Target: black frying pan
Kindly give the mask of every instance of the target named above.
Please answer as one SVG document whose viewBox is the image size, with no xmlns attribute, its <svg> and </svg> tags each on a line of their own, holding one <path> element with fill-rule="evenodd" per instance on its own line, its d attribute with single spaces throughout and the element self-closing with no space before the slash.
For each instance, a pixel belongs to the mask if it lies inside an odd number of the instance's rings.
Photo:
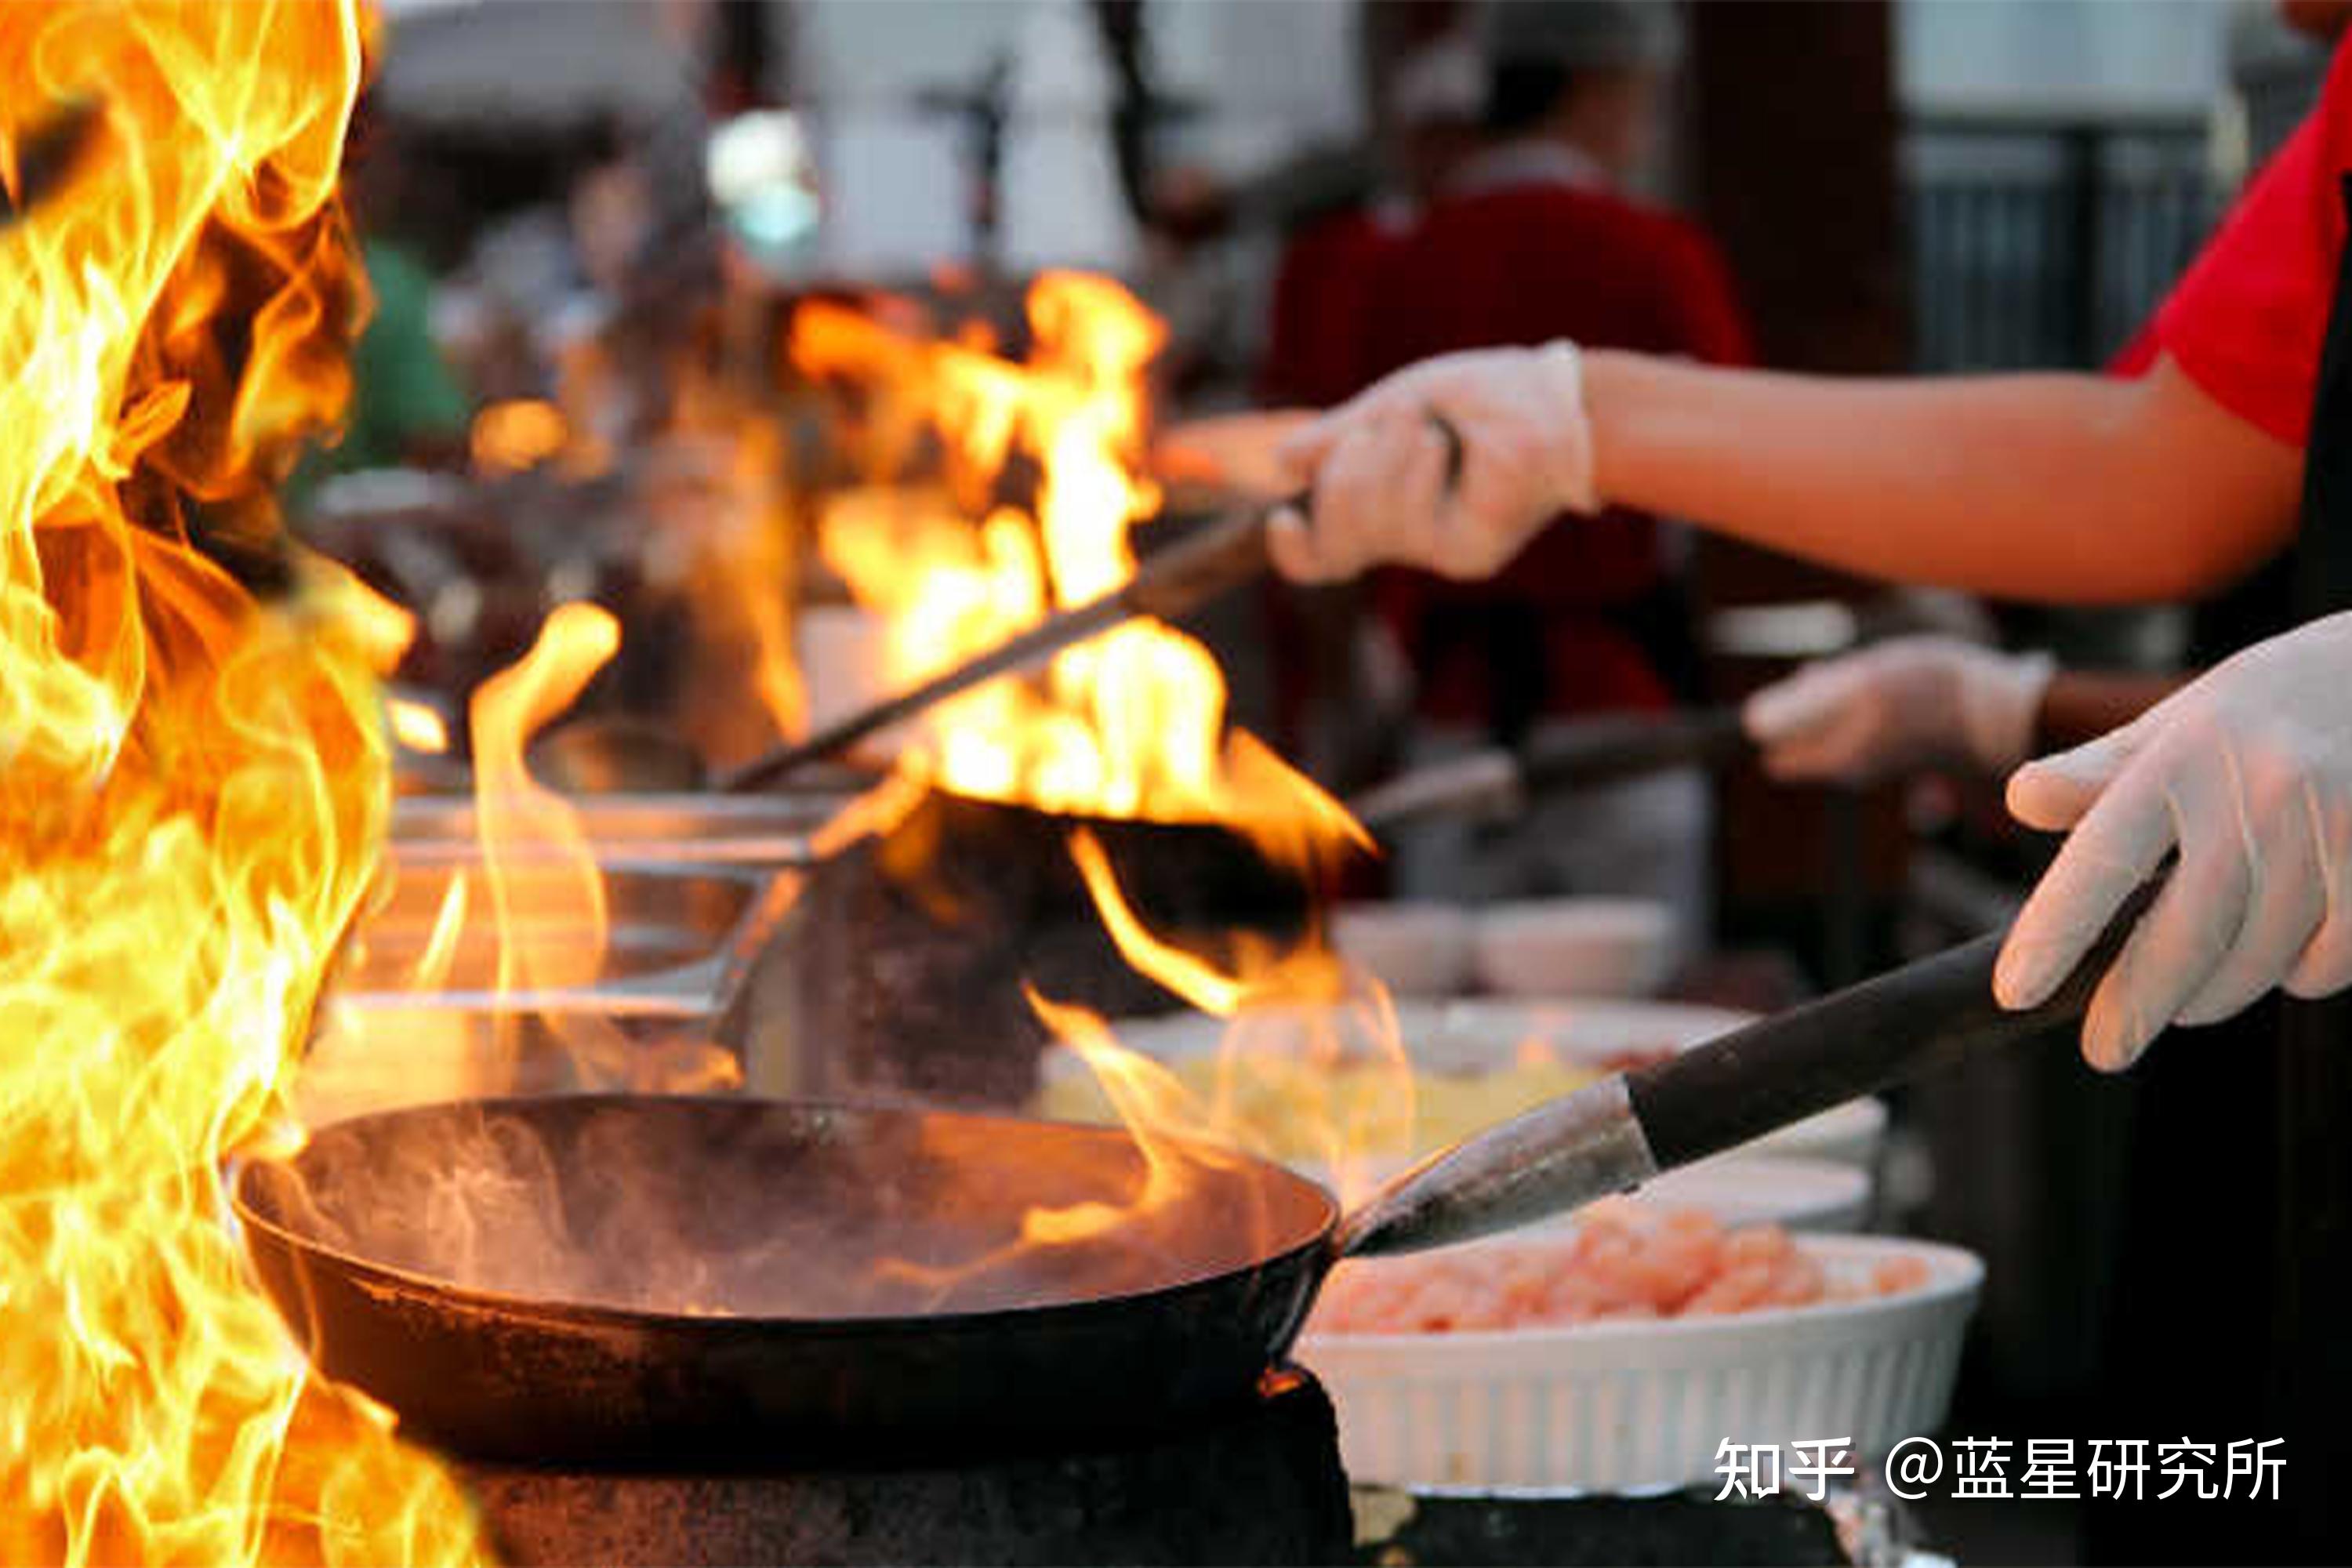
<svg viewBox="0 0 2352 1568">
<path fill-rule="evenodd" d="M 377 1396 L 423 1437 L 473 1457 L 550 1463 L 767 1463 L 793 1455 L 904 1458 L 930 1448 L 1087 1440 L 1159 1427 L 1244 1396 L 1292 1342 L 1327 1269 L 1339 1258 L 1443 1245 L 1561 1211 L 1974 1051 L 2021 1041 L 2076 1019 L 2137 906 L 2051 1003 L 2027 1013 L 2003 1013 L 1990 995 L 1998 936 L 1981 939 L 1538 1108 L 1425 1163 L 1347 1217 L 1320 1188 L 1272 1164 L 1221 1153 L 1179 1197 L 1086 1243 L 1007 1252 L 1029 1210 L 1133 1197 L 1146 1176 L 1143 1158 L 1125 1132 L 1013 1119 L 717 1099 L 603 1096 L 473 1102 L 391 1111 L 326 1128 L 289 1162 L 248 1163 L 236 1181 L 236 1205 L 262 1281 L 325 1372 Z"/>
<path fill-rule="evenodd" d="M 388 1404 L 415 1436 L 473 1458 L 550 1464 L 754 1465 L 795 1457 L 906 1458 L 949 1447 L 1116 1437 L 1220 1406 L 1252 1388 L 1303 1313 L 1339 1211 L 1324 1191 L 1278 1167 L 1233 1157 L 1200 1170 L 1201 1189 L 1160 1221 L 1141 1218 L 1109 1239 L 1012 1255 L 1024 1213 L 1132 1193 L 1145 1167 L 1123 1131 L 991 1117 L 737 1099 L 599 1095 L 461 1102 L 366 1115 L 320 1131 L 291 1163 L 248 1164 L 236 1182 L 236 1205 L 262 1281 L 322 1370 Z M 868 1272 L 891 1258 L 966 1272 L 953 1280 Z"/>
</svg>

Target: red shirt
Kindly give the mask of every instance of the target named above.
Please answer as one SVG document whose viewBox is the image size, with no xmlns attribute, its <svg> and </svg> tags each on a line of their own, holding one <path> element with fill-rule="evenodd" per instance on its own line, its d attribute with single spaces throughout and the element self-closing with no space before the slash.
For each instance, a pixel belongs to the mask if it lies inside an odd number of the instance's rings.
<svg viewBox="0 0 2352 1568">
<path fill-rule="evenodd" d="M 1570 339 L 1580 343 L 1736 363 L 1752 359 L 1751 340 L 1717 250 L 1695 226 L 1596 187 L 1553 179 L 1531 179 L 1438 200 L 1413 230 L 1381 251 L 1361 331 L 1367 380 L 1442 352 Z M 1654 522 L 1638 512 L 1617 509 L 1546 530 L 1496 578 L 1465 584 L 1419 573 L 1384 573 L 1374 591 L 1421 674 L 1423 711 L 1445 722 L 1483 727 L 1495 714 L 1496 658 L 1539 657 L 1542 712 L 1558 714 L 1666 707 L 1672 696 L 1641 641 L 1613 616 L 1660 586 L 1666 573 Z M 1539 653 L 1527 647 L 1515 656 L 1480 634 L 1496 611 L 1539 620 Z"/>
<path fill-rule="evenodd" d="M 1401 232 L 1398 224 L 1360 209 L 1326 217 L 1301 230 L 1285 248 L 1273 287 L 1267 340 L 1258 387 L 1259 402 L 1269 407 L 1336 405 L 1367 384 L 1361 329 L 1381 257 Z"/>
<path fill-rule="evenodd" d="M 2336 47 L 2318 105 L 2243 194 L 2158 313 L 2149 347 L 2168 354 L 2203 392 L 2237 416 L 2297 447 L 2305 444 L 2320 357 L 2346 233 L 2341 180 L 2352 168 L 2352 38 Z"/>
</svg>

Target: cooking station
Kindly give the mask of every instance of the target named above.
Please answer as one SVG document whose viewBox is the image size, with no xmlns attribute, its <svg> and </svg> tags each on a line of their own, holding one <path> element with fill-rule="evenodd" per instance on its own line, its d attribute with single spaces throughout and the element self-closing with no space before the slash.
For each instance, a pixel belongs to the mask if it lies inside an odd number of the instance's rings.
<svg viewBox="0 0 2352 1568">
<path fill-rule="evenodd" d="M 1279 1373 L 1253 1405 L 1155 1436 L 1095 1444 L 1076 1452 L 1024 1452 L 992 1443 L 981 1454 L 898 1459 L 878 1468 L 787 1468 L 751 1463 L 678 1476 L 466 1464 L 464 1469 L 505 1560 L 520 1564 L 937 1563 L 1337 1563 L 1353 1559 L 1349 1498 L 1328 1398 L 1305 1374 Z"/>
<path fill-rule="evenodd" d="M 304 1335 L 327 1367 L 385 1399 L 418 1435 L 455 1458 L 506 1562 L 541 1563 L 1610 1562 L 1632 1557 L 1801 1563 L 1848 1562 L 1831 1515 L 1811 1506 L 1717 1503 L 1704 1491 L 1618 1500 L 1538 1489 L 1349 1489 L 1329 1398 L 1310 1370 L 1277 1364 L 1235 1396 L 1153 1416 L 1122 1369 L 1201 1355 L 1192 1339 L 1094 1367 L 1055 1347 L 964 1414 L 862 1431 L 810 1426 L 799 1393 L 763 1394 L 756 1339 L 662 1371 L 663 1341 L 614 1318 L 570 1349 L 499 1337 L 503 1310 L 425 1327 L 380 1343 L 340 1323 L 335 1269 L 374 1257 L 436 1277 L 511 1268 L 513 1258 L 449 1262 L 422 1231 L 318 1259 L 262 1249 L 263 1274 L 281 1300 L 319 1316 Z M 825 829 L 856 797 L 827 792 L 741 806 L 650 797 L 590 797 L 583 813 L 614 841 L 614 864 L 725 870 L 752 889 L 701 942 L 743 943 L 741 904 L 767 907 L 747 959 L 726 968 L 687 952 L 688 986 L 663 972 L 619 974 L 570 1004 L 629 1013 L 635 993 L 697 994 L 686 1026 L 710 1029 L 738 1054 L 748 1089 L 780 1099 L 1017 1113 L 1033 1103 L 1053 1037 L 1027 999 L 1026 986 L 1121 1017 L 1168 1011 L 1176 1000 L 1129 965 L 1106 934 L 1049 815 L 930 791 L 873 834 L 836 842 Z M 635 1238 L 570 1208 L 569 1228 L 651 1282 L 698 1274 L 663 1254 L 665 1239 L 714 1223 L 791 1235 L 775 1194 L 824 1206 L 808 1174 L 709 1165 L 730 1138 L 705 1133 L 663 1148 L 638 1136 L 594 1146 L 602 1203 L 622 1203 Z M 1157 928 L 1297 942 L 1314 907 L 1310 893 L 1235 838 L 1203 827 L 1101 823 L 1138 907 Z M 315 1138 L 302 1186 L 241 1188 L 258 1235 L 356 1190 L 399 1214 L 401 1172 L 438 1184 L 477 1162 L 429 1139 L 422 1165 L 360 1117 Z M 420 797 L 403 804 L 400 858 L 423 870 L 468 865 L 464 808 Z M 486 1233 L 527 1257 L 510 1220 L 472 1200 Z M 872 1361 L 826 1375 L 866 1407 Z M 925 1365 L 945 1388 L 973 1374 L 953 1360 Z M 1101 1406 L 1107 1426 L 1071 1433 L 1072 1409 Z M 593 1117 L 591 1096 L 515 1103 L 571 1109 Z M 550 1308 L 532 1307 L 511 1331 L 542 1331 Z"/>
</svg>

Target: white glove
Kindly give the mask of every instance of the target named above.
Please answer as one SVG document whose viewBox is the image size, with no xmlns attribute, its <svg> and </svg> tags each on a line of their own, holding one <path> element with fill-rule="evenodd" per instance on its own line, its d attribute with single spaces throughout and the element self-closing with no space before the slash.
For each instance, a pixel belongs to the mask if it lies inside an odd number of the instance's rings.
<svg viewBox="0 0 2352 1568">
<path fill-rule="evenodd" d="M 2352 979 L 2352 616 L 2336 615 L 2243 651 L 2126 726 L 2078 749 L 2030 763 L 2010 780 L 2009 808 L 2029 826 L 2072 831 L 2011 931 L 1996 970 L 1995 993 L 2004 1006 L 2029 1007 L 2046 998 L 2074 968 L 2129 894 L 2177 847 L 2179 864 L 2096 989 L 2083 1033 L 2084 1054 L 2093 1065 L 2114 1071 L 2129 1065 L 2167 1025 L 2212 1023 L 2236 1013 L 2275 985 L 2304 998 L 2331 994 Z"/>
<path fill-rule="evenodd" d="M 1487 576 L 1507 563 L 1545 523 L 1562 510 L 1596 510 L 1591 429 L 1584 407 L 1580 358 L 1575 345 L 1561 341 L 1540 347 L 1481 350 L 1444 355 L 1394 374 L 1285 441 L 1282 452 L 1296 484 L 1312 487 L 1311 520 L 1288 510 L 1275 518 L 1270 541 L 1272 558 L 1285 575 L 1303 582 L 1338 581 L 1382 563 L 1411 563 L 1463 580 Z M 1461 443 L 1459 472 L 1448 492 L 1452 438 Z"/>
<path fill-rule="evenodd" d="M 1890 640 L 1850 655 L 1817 662 L 1752 695 L 1743 709 L 1743 725 L 1763 750 L 1765 768 L 1776 778 L 1858 783 L 1944 759 L 1969 763 L 1988 773 L 2005 773 L 2027 759 L 2036 717 L 2055 663 L 2047 654 L 2009 655 L 1947 637 L 1915 637 Z"/>
</svg>

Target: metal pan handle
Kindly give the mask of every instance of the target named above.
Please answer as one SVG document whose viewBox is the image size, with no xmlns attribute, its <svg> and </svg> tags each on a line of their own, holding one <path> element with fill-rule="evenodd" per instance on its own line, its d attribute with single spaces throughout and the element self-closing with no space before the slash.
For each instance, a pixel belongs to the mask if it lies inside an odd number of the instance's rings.
<svg viewBox="0 0 2352 1568">
<path fill-rule="evenodd" d="M 2011 1012 L 1994 1001 L 1990 980 L 2004 933 L 1988 935 L 1769 1017 L 1649 1067 L 1608 1078 L 1465 1140 L 1394 1180 L 1343 1222 L 1334 1239 L 1340 1257 L 1412 1251 L 1467 1240 L 1562 1212 L 1975 1053 L 2011 1047 L 2078 1022 L 2095 989 L 2163 880 L 2159 876 L 2128 900 L 2085 959 L 2051 998 L 2035 1008 Z"/>
</svg>

